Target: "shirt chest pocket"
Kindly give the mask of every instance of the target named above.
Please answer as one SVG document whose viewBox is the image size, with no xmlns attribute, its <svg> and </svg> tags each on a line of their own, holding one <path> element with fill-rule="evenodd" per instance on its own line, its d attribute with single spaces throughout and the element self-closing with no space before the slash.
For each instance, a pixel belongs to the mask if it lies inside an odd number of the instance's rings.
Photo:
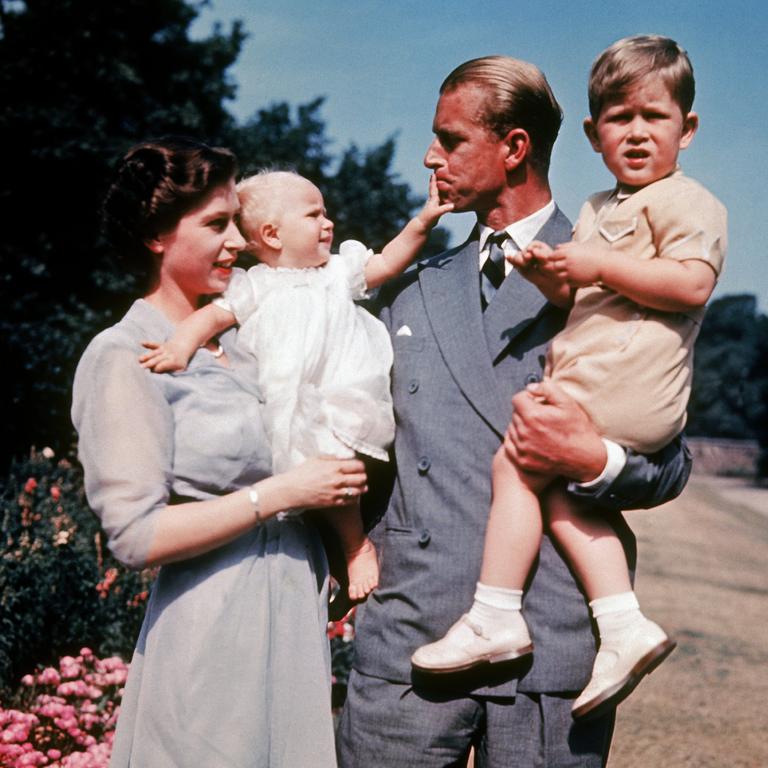
<svg viewBox="0 0 768 768">
<path fill-rule="evenodd" d="M 612 245 L 616 243 L 624 245 L 618 241 L 624 240 L 629 241 L 636 232 L 638 227 L 638 218 L 635 216 L 630 219 L 614 220 L 603 222 L 597 227 L 600 234 L 606 241 Z"/>
</svg>

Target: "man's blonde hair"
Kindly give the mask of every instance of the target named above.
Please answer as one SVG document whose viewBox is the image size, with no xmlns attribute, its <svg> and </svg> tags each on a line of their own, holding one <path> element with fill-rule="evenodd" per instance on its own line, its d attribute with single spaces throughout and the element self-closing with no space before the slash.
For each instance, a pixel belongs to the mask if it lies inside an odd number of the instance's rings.
<svg viewBox="0 0 768 768">
<path fill-rule="evenodd" d="M 671 96 L 679 106 L 684 116 L 691 111 L 695 94 L 695 83 L 692 66 L 686 51 L 672 39 L 657 35 L 636 35 L 619 40 L 600 54 L 593 64 L 590 73 L 588 90 L 590 114 L 593 120 L 597 120 L 606 102 L 622 97 L 628 89 L 645 77 L 652 76 L 660 78 L 665 84 Z"/>
<path fill-rule="evenodd" d="M 528 134 L 532 145 L 531 164 L 542 176 L 548 172 L 552 149 L 562 121 L 563 113 L 543 73 L 533 64 L 507 56 L 496 55 L 474 59 L 461 64 L 449 74 L 441 85 L 440 93 L 453 90 L 463 84 L 474 85 L 484 90 L 486 94 L 483 112 L 479 117 L 480 122 L 499 137 L 504 137 L 512 128 L 523 128 Z"/>
</svg>

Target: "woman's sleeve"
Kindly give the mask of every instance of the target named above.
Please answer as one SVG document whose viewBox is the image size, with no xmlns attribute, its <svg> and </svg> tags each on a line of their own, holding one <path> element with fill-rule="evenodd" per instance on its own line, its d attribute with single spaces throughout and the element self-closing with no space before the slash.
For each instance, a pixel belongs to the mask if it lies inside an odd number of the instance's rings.
<svg viewBox="0 0 768 768">
<path fill-rule="evenodd" d="M 79 456 L 84 469 L 86 494 L 91 507 L 100 520 L 108 538 L 110 548 L 117 559 L 129 567 L 144 567 L 153 537 L 155 516 L 168 502 L 172 482 L 173 440 L 173 423 L 171 411 L 159 387 L 150 378 L 157 375 L 140 368 L 135 351 L 118 345 L 99 343 L 98 338 L 82 357 L 75 377 L 72 415 L 79 437 Z"/>
</svg>

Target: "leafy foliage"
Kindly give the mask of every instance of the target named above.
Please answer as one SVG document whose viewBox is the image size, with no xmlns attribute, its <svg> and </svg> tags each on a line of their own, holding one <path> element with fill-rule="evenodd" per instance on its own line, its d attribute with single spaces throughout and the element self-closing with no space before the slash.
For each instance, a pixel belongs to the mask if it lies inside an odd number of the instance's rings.
<svg viewBox="0 0 768 768">
<path fill-rule="evenodd" d="M 757 438 L 760 424 L 767 418 L 768 374 L 766 356 L 768 349 L 768 318 L 758 314 L 756 298 L 750 295 L 737 295 L 722 298 L 713 302 L 708 310 L 695 348 L 694 377 L 687 430 L 689 434 L 725 438 Z"/>
<path fill-rule="evenodd" d="M 3 377 L 10 389 L 3 401 L 11 407 L 5 417 L 7 454 L 17 454 L 32 442 L 63 447 L 72 438 L 68 415 L 69 385 L 80 352 L 95 330 L 106 325 L 128 305 L 132 284 L 108 257 L 99 238 L 98 213 L 110 166 L 131 144 L 159 133 L 176 132 L 219 140 L 233 123 L 222 102 L 235 95 L 235 86 L 225 72 L 236 59 L 245 35 L 237 22 L 226 34 L 218 28 L 207 40 L 192 41 L 187 32 L 201 5 L 177 0 L 127 0 L 115 4 L 95 0 L 36 0 L 22 3 L 0 0 L 0 87 L 4 96 L 0 122 L 3 162 L 0 201 L 8 226 L 0 246 L 4 272 L 0 284 L 0 334 L 3 358 L 18 374 L 13 380 Z"/>
<path fill-rule="evenodd" d="M 54 461 L 49 449 L 14 464 L 1 492 L 3 539 L 0 543 L 0 691 L 17 682 L 19 675 L 39 663 L 48 664 L 61 655 L 74 654 L 85 643 L 101 654 L 119 653 L 130 659 L 143 616 L 152 573 L 130 571 L 121 566 L 107 551 L 98 521 L 88 507 L 83 492 L 81 471 L 66 460 Z"/>
<path fill-rule="evenodd" d="M 76 657 L 66 656 L 60 659 L 57 666 L 50 666 L 23 677 L 21 686 L 13 698 L 12 708 L 0 707 L 0 766 L 11 768 L 46 765 L 52 768 L 106 768 L 111 754 L 123 687 L 127 678 L 128 666 L 118 657 L 99 659 L 85 646 Z"/>
<path fill-rule="evenodd" d="M 25 452 L 31 443 L 66 450 L 73 438 L 69 417 L 70 386 L 77 360 L 90 337 L 120 317 L 135 296 L 135 281 L 106 249 L 99 236 L 99 208 L 112 164 L 135 142 L 159 135 L 178 132 L 232 147 L 240 157 L 243 173 L 265 165 L 291 165 L 317 183 L 326 195 L 330 214 L 337 219 L 337 240 L 353 236 L 379 248 L 401 228 L 417 201 L 390 170 L 395 148 L 394 139 L 364 153 L 353 146 L 334 159 L 320 114 L 322 98 L 292 109 L 282 102 L 257 111 L 247 123 L 238 125 L 225 106 L 237 90 L 227 71 L 237 58 L 246 33 L 237 21 L 225 32 L 218 26 L 207 39 L 190 40 L 189 29 L 203 3 L 180 0 L 122 0 L 116 4 L 92 0 L 0 0 L 0 83 L 3 95 L 0 126 L 3 135 L 0 204 L 8 222 L 0 247 L 3 271 L 0 281 L 0 354 L 16 375 L 3 377 L 6 438 L 0 451 L 0 465 Z M 446 237 L 438 231 L 431 250 L 439 250 Z"/>
</svg>

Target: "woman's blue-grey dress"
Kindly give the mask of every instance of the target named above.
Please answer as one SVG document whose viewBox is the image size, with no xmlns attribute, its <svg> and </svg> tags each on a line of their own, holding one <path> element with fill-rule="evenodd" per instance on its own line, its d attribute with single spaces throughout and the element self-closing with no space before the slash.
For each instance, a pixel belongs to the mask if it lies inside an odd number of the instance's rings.
<svg viewBox="0 0 768 768">
<path fill-rule="evenodd" d="M 327 571 L 325 556 L 314 530 L 296 518 L 273 519 L 213 552 L 161 568 L 150 597 L 123 698 L 111 766 L 118 768 L 323 768 L 335 766 L 330 695 L 329 651 L 326 637 Z M 261 419 L 261 403 L 254 387 L 256 360 L 236 350 L 234 331 L 222 338 L 231 366 L 226 369 L 207 350 L 199 350 L 183 373 L 157 375 L 144 370 L 137 362 L 143 340 L 165 340 L 174 328 L 159 310 L 139 299 L 120 322 L 96 337 L 83 355 L 75 377 L 73 410 L 89 503 L 100 518 L 114 555 L 133 567 L 143 567 L 153 534 L 155 514 L 174 496 L 201 500 L 241 488 L 271 474 L 271 458 Z"/>
</svg>

